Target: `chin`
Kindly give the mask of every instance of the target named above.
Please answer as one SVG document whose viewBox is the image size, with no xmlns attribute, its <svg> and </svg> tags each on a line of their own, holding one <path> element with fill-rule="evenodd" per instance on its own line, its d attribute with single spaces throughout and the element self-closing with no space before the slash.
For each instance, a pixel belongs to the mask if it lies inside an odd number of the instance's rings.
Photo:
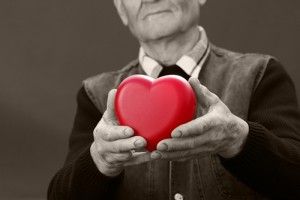
<svg viewBox="0 0 300 200">
<path fill-rule="evenodd" d="M 171 36 L 179 32 L 180 32 L 181 28 L 180 24 L 168 23 L 159 23 L 155 24 L 151 24 L 151 26 L 149 26 L 142 28 L 138 38 L 144 42 L 152 40 L 158 40 L 167 37 Z"/>
</svg>

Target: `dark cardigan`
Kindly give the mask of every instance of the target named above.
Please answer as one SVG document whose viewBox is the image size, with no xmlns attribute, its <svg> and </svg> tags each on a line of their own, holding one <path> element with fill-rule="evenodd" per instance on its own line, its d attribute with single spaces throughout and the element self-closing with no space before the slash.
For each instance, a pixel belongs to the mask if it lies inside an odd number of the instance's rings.
<svg viewBox="0 0 300 200">
<path fill-rule="evenodd" d="M 238 179 L 262 194 L 273 199 L 300 199 L 300 113 L 298 109 L 297 100 L 294 86 L 291 79 L 282 66 L 277 61 L 271 60 L 266 69 L 265 73 L 254 94 L 252 97 L 247 122 L 249 125 L 249 135 L 243 151 L 236 157 L 229 159 L 221 159 L 223 166 Z M 115 178 L 109 178 L 101 174 L 96 167 L 91 157 L 89 148 L 93 140 L 93 130 L 101 118 L 102 114 L 89 99 L 83 86 L 79 91 L 77 97 L 77 101 L 78 105 L 73 128 L 71 133 L 69 142 L 70 148 L 64 165 L 56 174 L 49 185 L 48 192 L 48 199 L 106 199 L 103 195 L 109 193 L 110 189 L 122 179 L 122 174 Z M 280 166 L 275 177 L 271 170 L 275 165 Z M 272 127 L 276 122 L 276 130 Z"/>
</svg>

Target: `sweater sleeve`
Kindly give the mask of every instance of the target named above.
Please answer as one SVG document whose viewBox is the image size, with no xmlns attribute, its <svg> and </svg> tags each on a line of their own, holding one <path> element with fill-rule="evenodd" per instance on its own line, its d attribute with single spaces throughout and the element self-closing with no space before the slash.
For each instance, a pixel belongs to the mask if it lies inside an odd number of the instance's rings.
<svg viewBox="0 0 300 200">
<path fill-rule="evenodd" d="M 51 200 L 66 199 L 64 200 L 73 199 L 87 199 L 91 200 L 96 199 L 112 199 L 113 190 L 115 189 L 122 179 L 123 173 L 113 179 L 100 173 L 94 163 L 90 153 L 90 147 L 93 141 L 93 130 L 101 118 L 102 115 L 90 100 L 86 93 L 84 88 L 82 86 L 77 95 L 77 109 L 73 127 L 69 140 L 69 149 L 64 166 L 56 173 L 51 182 L 48 189 L 48 199 Z"/>
<path fill-rule="evenodd" d="M 251 100 L 248 118 L 249 134 L 244 147 L 241 153 L 232 159 L 226 159 L 220 158 L 225 168 L 238 178 L 238 179 L 262 194 L 275 199 L 300 199 L 300 113 L 298 108 L 294 85 L 291 79 L 280 63 L 273 58 L 269 63 L 262 79 L 254 93 Z"/>
</svg>

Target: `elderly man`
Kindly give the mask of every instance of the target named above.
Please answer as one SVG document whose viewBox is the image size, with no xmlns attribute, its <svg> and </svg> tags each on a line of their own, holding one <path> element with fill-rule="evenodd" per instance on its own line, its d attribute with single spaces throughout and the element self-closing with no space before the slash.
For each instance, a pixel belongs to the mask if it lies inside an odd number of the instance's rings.
<svg viewBox="0 0 300 200">
<path fill-rule="evenodd" d="M 139 58 L 118 71 L 106 72 L 85 80 L 83 86 L 79 91 L 77 98 L 78 105 L 73 129 L 70 138 L 70 147 L 65 164 L 56 174 L 49 186 L 48 199 L 174 199 L 210 199 L 214 200 L 227 199 L 299 199 L 300 127 L 300 114 L 298 110 L 294 86 L 290 78 L 279 62 L 271 56 L 254 54 L 240 54 L 216 47 L 209 42 L 205 30 L 198 25 L 201 6 L 205 4 L 206 0 L 113 0 L 122 21 L 130 30 L 140 43 Z M 143 74 L 156 78 L 169 74 L 176 74 L 188 80 L 197 97 L 197 115 L 194 120 L 179 126 L 172 131 L 172 137 L 159 142 L 154 152 L 135 153 L 146 146 L 146 140 L 139 136 L 134 135 L 134 130 L 127 126 L 120 126 L 114 112 L 114 100 L 116 89 L 121 81 L 134 74 Z"/>
</svg>

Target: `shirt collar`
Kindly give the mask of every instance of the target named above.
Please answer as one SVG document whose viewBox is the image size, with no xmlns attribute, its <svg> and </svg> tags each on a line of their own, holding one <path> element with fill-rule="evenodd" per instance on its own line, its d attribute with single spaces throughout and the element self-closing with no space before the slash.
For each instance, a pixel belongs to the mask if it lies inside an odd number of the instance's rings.
<svg viewBox="0 0 300 200">
<path fill-rule="evenodd" d="M 194 77 L 198 77 L 198 75 L 204 62 L 208 56 L 210 50 L 209 45 L 208 39 L 205 31 L 203 27 L 199 26 L 200 36 L 200 38 L 196 44 L 191 51 L 188 52 L 179 59 L 176 63 L 179 67 L 183 69 L 187 74 Z M 162 69 L 162 66 L 155 60 L 147 55 L 142 47 L 140 47 L 139 54 L 139 62 L 146 73 L 148 75 L 154 78 L 157 78 L 159 74 Z"/>
</svg>

